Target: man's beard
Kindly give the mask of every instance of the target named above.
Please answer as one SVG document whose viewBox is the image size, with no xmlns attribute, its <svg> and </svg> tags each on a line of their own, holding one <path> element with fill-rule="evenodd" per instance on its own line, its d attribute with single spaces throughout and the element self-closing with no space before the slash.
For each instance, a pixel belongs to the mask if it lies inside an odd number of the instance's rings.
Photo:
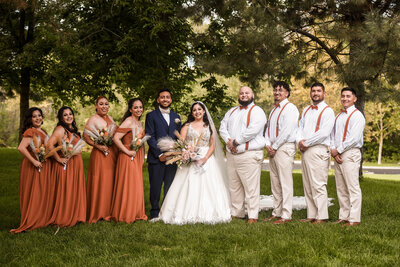
<svg viewBox="0 0 400 267">
<path fill-rule="evenodd" d="M 238 101 L 240 104 L 240 105 L 244 106 L 248 106 L 250 104 L 254 101 L 254 97 L 250 98 L 248 101 L 244 101 L 240 100 L 240 99 L 239 97 Z"/>
<path fill-rule="evenodd" d="M 323 99 L 325 98 L 318 98 L 318 100 L 316 100 L 312 99 L 314 105 L 316 105 L 325 100 Z"/>
<path fill-rule="evenodd" d="M 159 103 L 159 106 L 164 109 L 168 109 L 171 105 L 172 103 L 167 106 L 166 107 L 162 105 Z"/>
</svg>

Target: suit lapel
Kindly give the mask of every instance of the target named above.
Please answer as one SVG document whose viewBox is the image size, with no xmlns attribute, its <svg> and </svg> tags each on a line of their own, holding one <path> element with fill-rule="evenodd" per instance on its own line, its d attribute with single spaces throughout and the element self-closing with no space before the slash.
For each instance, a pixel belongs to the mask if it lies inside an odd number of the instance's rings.
<svg viewBox="0 0 400 267">
<path fill-rule="evenodd" d="M 175 114 L 171 109 L 170 116 L 169 132 L 170 135 L 174 137 L 175 136 L 174 132 L 176 128 L 175 125 Z"/>
<path fill-rule="evenodd" d="M 168 128 L 169 128 L 169 127 L 159 108 L 158 108 L 155 110 L 157 115 L 158 115 L 159 119 L 160 120 L 161 120 L 165 127 Z"/>
</svg>

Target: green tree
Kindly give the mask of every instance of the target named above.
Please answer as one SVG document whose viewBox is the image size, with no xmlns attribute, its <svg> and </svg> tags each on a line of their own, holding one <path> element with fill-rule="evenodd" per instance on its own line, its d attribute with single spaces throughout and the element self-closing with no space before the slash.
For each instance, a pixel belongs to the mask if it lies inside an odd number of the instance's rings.
<svg viewBox="0 0 400 267">
<path fill-rule="evenodd" d="M 29 108 L 29 100 L 42 100 L 48 97 L 52 97 L 59 102 L 65 101 L 70 103 L 78 97 L 84 98 L 88 93 L 104 88 L 107 84 L 105 78 L 96 76 L 95 65 L 88 50 L 79 45 L 79 36 L 74 23 L 80 19 L 76 17 L 74 22 L 69 15 L 72 5 L 65 1 L 15 0 L 0 1 L 0 27 L 1 31 L 0 48 L 0 84 L 4 96 L 12 96 L 16 93 L 20 95 L 20 132 L 22 128 L 24 114 Z"/>
<path fill-rule="evenodd" d="M 51 96 L 57 105 L 64 103 L 73 105 L 78 98 L 82 104 L 92 103 L 94 98 L 100 95 L 106 95 L 112 100 L 116 100 L 116 94 L 120 93 L 126 99 L 136 96 L 142 97 L 146 102 L 154 100 L 157 90 L 163 87 L 170 87 L 173 91 L 176 106 L 184 105 L 178 100 L 185 94 L 191 91 L 189 84 L 194 81 L 197 74 L 196 68 L 189 67 L 187 61 L 191 57 L 192 49 L 189 42 L 192 32 L 191 26 L 182 12 L 183 1 L 165 0 L 161 1 L 143 0 L 128 1 L 72 0 L 47 1 L 31 0 L 5 0 L 0 2 L 0 27 L 1 31 L 0 50 L 0 84 L 4 97 L 16 93 L 20 94 L 20 125 L 24 114 L 29 107 L 29 100 L 40 100 Z"/>
<path fill-rule="evenodd" d="M 78 26 L 81 37 L 81 44 L 89 48 L 92 52 L 92 56 L 96 58 L 100 68 L 109 70 L 107 74 L 116 85 L 115 91 L 120 93 L 127 99 L 134 95 L 139 96 L 146 100 L 154 100 L 157 90 L 163 87 L 171 88 L 174 94 L 174 101 L 177 106 L 182 96 L 191 91 L 188 85 L 195 80 L 197 73 L 195 68 L 189 67 L 188 60 L 192 54 L 188 41 L 193 32 L 191 26 L 181 11 L 184 1 L 177 1 L 165 0 L 161 1 L 145 0 L 121 1 L 96 1 L 84 1 L 82 9 L 77 11 L 80 19 Z"/>
<path fill-rule="evenodd" d="M 351 0 L 339 1 L 328 0 L 284 1 L 259 0 L 251 1 L 240 0 L 216 1 L 200 0 L 188 9 L 197 21 L 207 17 L 210 21 L 207 31 L 199 35 L 197 46 L 203 50 L 198 55 L 198 63 L 205 69 L 228 75 L 237 74 L 250 81 L 283 79 L 300 78 L 304 79 L 309 83 L 322 79 L 329 81 L 330 77 L 337 77 L 339 82 L 355 88 L 359 93 L 357 106 L 363 113 L 366 100 L 375 98 L 383 78 L 393 85 L 400 83 L 399 63 L 400 59 L 400 13 L 400 3 L 396 1 Z M 225 66 L 217 66 L 218 62 Z"/>
<path fill-rule="evenodd" d="M 233 98 L 227 95 L 226 91 L 228 86 L 219 84 L 215 76 L 211 75 L 205 80 L 200 83 L 201 87 L 207 90 L 207 93 L 202 97 L 199 100 L 206 104 L 209 111 L 213 118 L 216 128 L 219 129 L 220 122 L 223 118 L 227 110 L 232 107 L 232 103 L 235 102 Z"/>
<path fill-rule="evenodd" d="M 367 107 L 366 112 L 367 125 L 366 126 L 366 141 L 368 142 L 375 141 L 378 145 L 377 158 L 378 164 L 382 164 L 382 156 L 383 152 L 384 142 L 390 136 L 394 135 L 400 131 L 400 123 L 399 125 L 400 117 L 400 106 L 396 102 L 392 101 L 388 101 L 384 103 L 380 102 L 367 102 L 366 107 Z"/>
</svg>

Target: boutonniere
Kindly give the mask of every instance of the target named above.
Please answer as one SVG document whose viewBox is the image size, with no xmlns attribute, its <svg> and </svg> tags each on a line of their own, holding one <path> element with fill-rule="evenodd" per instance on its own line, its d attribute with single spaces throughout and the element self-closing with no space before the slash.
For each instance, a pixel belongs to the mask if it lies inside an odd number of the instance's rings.
<svg viewBox="0 0 400 267">
<path fill-rule="evenodd" d="M 178 124 L 182 121 L 178 118 L 175 118 L 174 122 L 177 124 Z"/>
</svg>

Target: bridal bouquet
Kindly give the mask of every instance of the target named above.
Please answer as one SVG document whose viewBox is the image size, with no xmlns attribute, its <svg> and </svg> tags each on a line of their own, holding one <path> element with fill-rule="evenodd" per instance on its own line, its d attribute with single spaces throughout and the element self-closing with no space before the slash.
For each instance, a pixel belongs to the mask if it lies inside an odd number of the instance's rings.
<svg viewBox="0 0 400 267">
<path fill-rule="evenodd" d="M 196 161 L 200 159 L 198 152 L 198 144 L 202 137 L 202 134 L 197 141 L 189 144 L 181 136 L 177 130 L 174 133 L 178 139 L 176 141 L 169 137 L 164 137 L 159 139 L 157 145 L 161 151 L 163 151 L 165 156 L 169 157 L 171 158 L 167 160 L 166 165 L 176 163 L 179 167 L 183 164 L 187 164 L 193 161 Z"/>
<path fill-rule="evenodd" d="M 74 136 L 72 136 L 71 139 L 68 138 L 64 140 L 65 139 L 61 139 L 62 147 L 62 151 L 64 155 L 64 156 L 67 160 L 67 161 L 72 157 L 80 153 L 84 145 L 83 139 L 80 139 L 74 146 L 72 143 L 73 139 L 74 141 Z M 66 170 L 67 164 L 66 162 L 63 169 Z"/>
<path fill-rule="evenodd" d="M 132 130 L 132 140 L 130 145 L 130 149 L 136 151 L 138 151 L 151 136 L 150 135 L 146 135 L 144 129 L 139 129 L 136 125 Z M 132 162 L 134 157 L 132 155 L 131 160 Z"/>
<path fill-rule="evenodd" d="M 45 145 L 47 142 L 49 138 L 50 137 L 46 135 L 45 141 L 41 142 L 41 137 L 34 134 L 30 143 L 30 146 L 37 160 L 43 163 L 46 159 L 46 150 Z M 39 173 L 41 169 L 42 168 L 38 168 Z"/>
<path fill-rule="evenodd" d="M 95 144 L 104 145 L 110 147 L 113 143 L 113 137 L 116 127 L 115 123 L 110 125 L 111 126 L 107 126 L 102 129 L 98 129 L 93 125 L 88 125 L 88 126 L 84 131 L 94 142 Z M 106 151 L 105 155 L 107 156 L 108 154 Z"/>
</svg>

